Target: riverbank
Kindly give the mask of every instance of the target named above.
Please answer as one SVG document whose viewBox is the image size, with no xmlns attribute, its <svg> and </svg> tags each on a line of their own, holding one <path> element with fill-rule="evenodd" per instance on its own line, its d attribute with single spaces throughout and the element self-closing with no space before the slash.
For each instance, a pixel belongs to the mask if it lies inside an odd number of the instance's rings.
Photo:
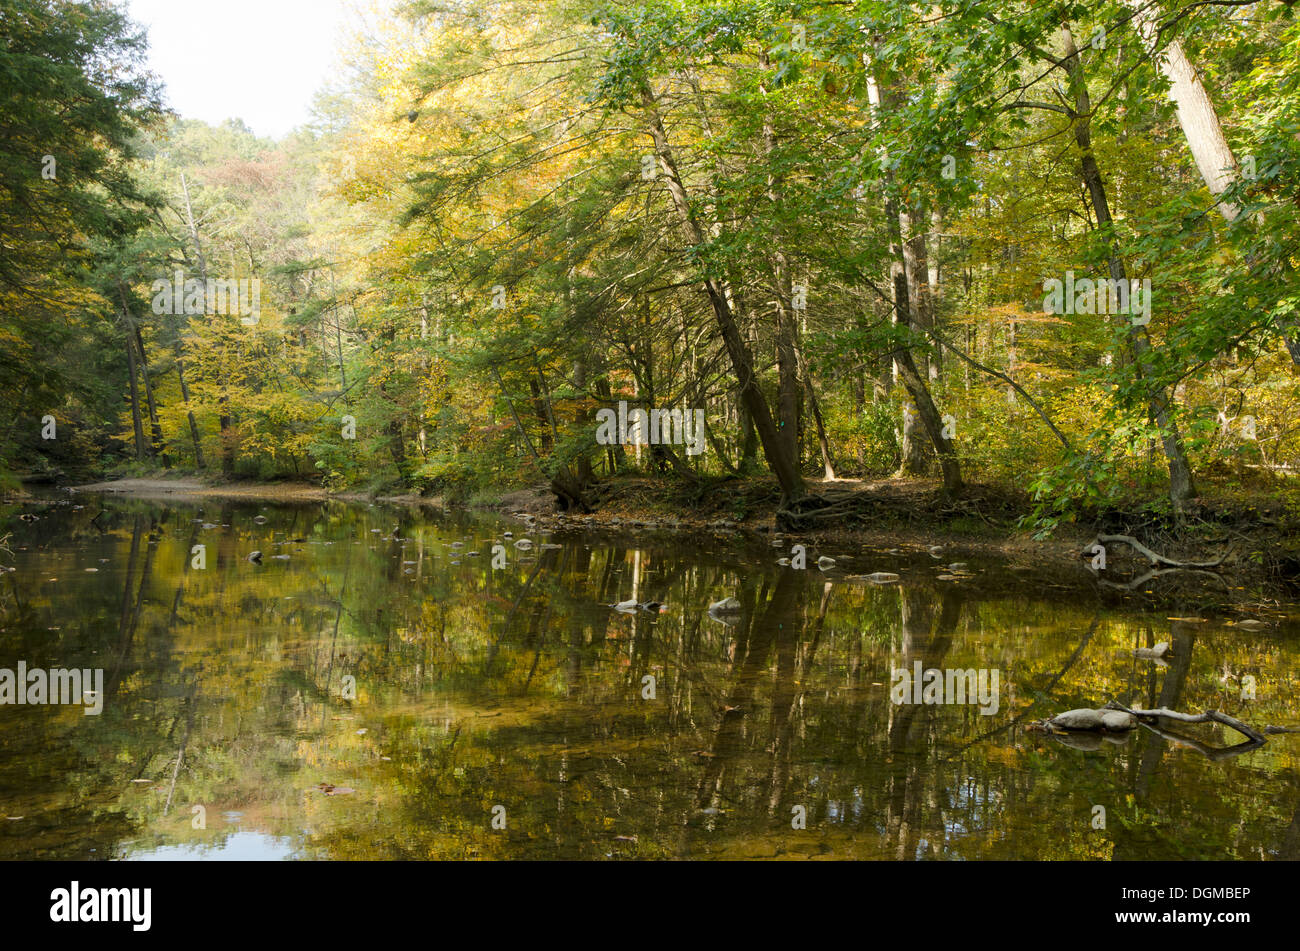
<svg viewBox="0 0 1300 951">
<path fill-rule="evenodd" d="M 190 497 L 221 498 L 283 502 L 317 502 L 333 500 L 356 502 L 380 502 L 396 504 L 442 507 L 444 502 L 438 498 L 428 498 L 413 494 L 375 496 L 360 492 L 333 492 L 320 485 L 302 482 L 268 483 L 212 483 L 191 477 L 179 478 L 145 477 L 120 479 L 68 487 L 73 492 L 116 494 L 144 498 Z"/>
<path fill-rule="evenodd" d="M 1190 522 L 1178 530 L 1142 511 L 1114 511 L 1085 522 L 1061 524 L 1047 539 L 1036 538 L 1022 520 L 1032 507 L 1027 494 L 990 486 L 971 486 L 957 501 L 944 497 L 936 480 L 896 479 L 810 482 L 814 493 L 835 495 L 838 515 L 783 537 L 820 549 L 927 549 L 932 547 L 1003 557 L 1015 563 L 1070 569 L 1085 565 L 1084 553 L 1098 534 L 1129 535 L 1167 558 L 1190 562 L 1220 561 L 1216 568 L 1237 578 L 1292 585 L 1300 578 L 1300 535 L 1287 505 L 1273 493 L 1236 494 L 1202 501 Z M 645 531 L 705 534 L 717 540 L 773 535 L 781 495 L 771 478 L 721 479 L 690 485 L 629 475 L 599 484 L 594 493 L 594 512 L 583 514 L 558 513 L 553 495 L 543 486 L 513 490 L 451 507 L 533 516 L 542 527 L 554 530 L 578 528 L 638 533 Z M 285 503 L 354 502 L 437 508 L 449 507 L 443 498 L 404 494 L 389 495 L 331 491 L 312 483 L 212 483 L 191 476 L 129 478 L 72 487 L 74 493 L 99 493 L 146 498 L 218 498 Z M 1109 546 L 1110 568 L 1133 577 L 1147 567 L 1147 558 L 1123 544 Z"/>
</svg>

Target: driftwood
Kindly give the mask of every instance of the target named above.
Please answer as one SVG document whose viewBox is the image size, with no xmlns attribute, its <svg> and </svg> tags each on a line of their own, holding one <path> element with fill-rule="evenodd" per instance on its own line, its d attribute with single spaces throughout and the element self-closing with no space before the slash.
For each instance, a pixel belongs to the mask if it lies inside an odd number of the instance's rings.
<svg viewBox="0 0 1300 951">
<path fill-rule="evenodd" d="M 1216 567 L 1222 564 L 1227 557 L 1227 553 L 1210 562 L 1185 562 L 1168 558 L 1153 551 L 1131 536 L 1123 535 L 1098 535 L 1088 547 L 1089 549 L 1098 544 L 1104 546 L 1108 544 L 1125 544 L 1146 558 L 1153 565 L 1164 565 L 1174 569 L 1204 569 Z"/>
<path fill-rule="evenodd" d="M 1128 708 L 1112 700 L 1105 707 L 1129 713 L 1141 720 L 1154 720 L 1161 718 L 1188 723 L 1216 722 L 1230 727 L 1245 736 L 1254 743 L 1262 745 L 1267 740 L 1264 735 L 1241 721 L 1215 710 L 1208 710 L 1201 714 L 1188 714 L 1163 708 L 1147 710 Z"/>
<path fill-rule="evenodd" d="M 1189 714 L 1162 708 L 1148 709 L 1130 708 L 1112 700 L 1097 710 L 1084 709 L 1074 710 L 1030 724 L 1030 729 L 1066 736 L 1092 735 L 1102 737 L 1124 735 L 1139 725 L 1167 740 L 1194 749 L 1213 760 L 1221 760 L 1260 748 L 1267 742 L 1266 734 L 1300 732 L 1300 728 L 1267 726 L 1262 733 L 1237 719 L 1215 710 L 1208 710 L 1200 714 Z M 1174 732 L 1159 725 L 1161 719 L 1187 723 L 1215 722 L 1230 727 L 1243 735 L 1247 740 L 1230 747 L 1214 748 L 1192 737 Z"/>
</svg>

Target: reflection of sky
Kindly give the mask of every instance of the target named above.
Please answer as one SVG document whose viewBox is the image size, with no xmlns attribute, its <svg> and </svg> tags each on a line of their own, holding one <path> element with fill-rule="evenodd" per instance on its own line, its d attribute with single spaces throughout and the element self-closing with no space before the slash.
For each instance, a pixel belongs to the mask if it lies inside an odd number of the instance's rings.
<svg viewBox="0 0 1300 951">
<path fill-rule="evenodd" d="M 122 859 L 130 861 L 187 861 L 198 860 L 221 861 L 277 861 L 295 858 L 295 848 L 292 840 L 253 832 L 236 832 L 217 845 L 192 844 L 168 846 L 129 852 Z"/>
</svg>

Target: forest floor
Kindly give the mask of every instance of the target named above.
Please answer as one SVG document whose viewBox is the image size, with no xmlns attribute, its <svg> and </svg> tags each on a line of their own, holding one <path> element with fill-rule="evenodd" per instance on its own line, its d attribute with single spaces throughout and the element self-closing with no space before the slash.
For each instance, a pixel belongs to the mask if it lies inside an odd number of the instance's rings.
<svg viewBox="0 0 1300 951">
<path fill-rule="evenodd" d="M 848 512 L 787 537 L 820 547 L 853 548 L 904 548 L 942 546 L 975 554 L 999 555 L 1014 561 L 1078 568 L 1096 534 L 1130 535 L 1166 557 L 1190 561 L 1224 560 L 1223 571 L 1291 585 L 1300 583 L 1300 518 L 1279 487 L 1245 489 L 1238 485 L 1200 499 L 1190 521 L 1179 528 L 1139 507 L 1096 514 L 1079 523 L 1062 523 L 1047 539 L 1038 539 L 1020 521 L 1032 508 L 1026 492 L 1004 487 L 973 485 L 954 501 L 944 497 L 937 479 L 873 479 L 809 480 L 810 492 L 833 492 L 851 500 Z M 714 479 L 692 484 L 628 475 L 601 483 L 595 489 L 594 513 L 558 515 L 553 496 L 544 485 L 512 491 L 466 507 L 535 515 L 544 524 L 624 530 L 656 529 L 726 536 L 772 532 L 781 493 L 771 477 Z M 197 478 L 125 478 L 75 487 L 77 491 L 122 494 L 145 498 L 201 497 L 286 502 L 357 501 L 442 508 L 444 500 L 413 495 L 375 495 L 359 492 L 334 492 L 312 483 L 207 482 Z M 1124 570 L 1141 571 L 1147 562 L 1121 545 L 1109 554 Z"/>
</svg>

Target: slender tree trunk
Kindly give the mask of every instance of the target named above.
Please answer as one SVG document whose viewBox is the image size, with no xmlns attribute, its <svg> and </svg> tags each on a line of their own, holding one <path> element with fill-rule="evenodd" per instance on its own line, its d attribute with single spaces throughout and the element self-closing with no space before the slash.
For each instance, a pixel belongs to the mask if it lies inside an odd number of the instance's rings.
<svg viewBox="0 0 1300 951">
<path fill-rule="evenodd" d="M 924 380 L 918 371 L 909 348 L 901 346 L 895 360 L 899 375 L 912 400 L 916 412 L 938 454 L 945 492 L 950 495 L 958 494 L 964 486 L 953 442 L 945 435 L 941 417 Z M 907 282 L 901 263 L 901 233 L 898 215 L 892 201 L 886 201 L 886 217 L 890 232 L 894 291 L 898 321 L 907 329 L 909 325 L 908 315 L 910 310 Z"/>
<path fill-rule="evenodd" d="M 1081 176 L 1091 198 L 1099 227 L 1108 232 L 1114 227 L 1102 176 L 1091 147 L 1090 126 L 1092 107 L 1078 51 L 1068 24 L 1063 22 L 1061 32 L 1065 53 L 1063 62 L 1072 86 L 1075 99 L 1074 133 L 1081 156 Z M 1175 512 L 1181 514 L 1196 493 L 1191 467 L 1187 459 L 1179 430 L 1170 412 L 1171 398 L 1164 387 L 1152 386 L 1149 392 L 1148 413 L 1159 427 L 1170 476 L 1170 496 Z M 1120 315 L 1120 319 L 1127 321 L 1129 342 L 1134 356 L 1134 372 L 1143 378 L 1143 356 L 1149 351 L 1149 344 L 1143 328 L 1134 325 L 1126 315 Z M 1108 235 L 1109 249 L 1109 269 L 1112 280 L 1127 282 L 1126 268 L 1115 247 L 1113 235 Z"/>
<path fill-rule="evenodd" d="M 221 438 L 222 475 L 231 476 L 234 468 L 234 449 L 230 431 L 232 419 L 228 411 L 229 400 L 223 380 L 219 398 L 219 423 Z M 205 313 L 206 313 L 207 267 L 192 209 L 187 181 L 184 174 L 181 175 L 188 227 L 194 247 L 201 280 L 204 286 Z M 222 362 L 224 366 L 224 341 L 222 347 Z"/>
<path fill-rule="evenodd" d="M 723 287 L 716 278 L 705 277 L 704 286 L 741 390 L 741 398 L 747 407 L 764 449 L 765 456 L 777 479 L 786 505 L 808 494 L 796 461 L 786 451 L 770 409 L 754 373 L 752 356 L 741 335 Z M 689 199 L 679 175 L 655 99 L 648 85 L 641 86 L 642 104 L 646 110 L 649 128 L 679 222 L 688 240 L 694 245 L 704 245 L 704 235 L 692 211 Z"/>
<path fill-rule="evenodd" d="M 793 297 L 789 263 L 783 248 L 784 237 L 778 224 L 773 238 L 773 248 L 768 257 L 773 279 L 776 308 L 776 352 L 778 373 L 777 416 L 780 428 L 779 434 L 785 453 L 798 462 L 800 455 L 799 437 L 801 417 L 801 394 L 798 362 L 795 343 L 796 319 L 792 302 Z M 775 133 L 769 117 L 765 115 L 762 132 L 763 154 L 769 165 L 767 198 L 775 221 L 779 221 L 782 194 L 779 178 L 771 169 L 776 146 Z M 759 56 L 759 70 L 765 72 L 770 68 L 766 52 Z"/>
<path fill-rule="evenodd" d="M 908 427 L 919 420 L 938 456 L 945 492 L 950 495 L 960 492 L 963 486 L 960 468 L 952 441 L 945 436 L 942 420 L 925 380 L 917 369 L 910 347 L 902 344 L 894 354 L 894 372 L 903 383 L 911 400 L 910 412 L 905 414 L 903 472 L 915 472 L 924 469 L 920 459 L 918 441 Z M 911 327 L 913 310 L 907 273 L 904 228 L 907 222 L 895 199 L 889 197 L 885 202 L 886 225 L 889 230 L 891 270 L 895 322 L 906 330 Z M 873 112 L 878 112 L 884 107 L 884 95 L 873 77 L 868 79 L 869 102 Z M 888 171 L 884 172 L 886 192 L 892 187 L 892 176 Z"/>
<path fill-rule="evenodd" d="M 142 380 L 151 430 L 151 437 L 146 453 L 152 458 L 157 456 L 163 441 L 148 372 L 147 358 L 139 327 L 132 317 L 124 285 L 119 282 L 117 287 L 121 303 L 124 323 L 129 367 L 132 373 L 133 402 L 138 403 L 138 399 L 135 393 L 135 377 L 137 369 Z M 170 467 L 170 462 L 165 452 L 163 456 L 164 464 Z M 141 457 L 137 449 L 137 458 Z"/>
<path fill-rule="evenodd" d="M 930 312 L 930 327 L 935 330 L 940 329 L 941 319 L 942 287 L 940 264 L 942 217 L 937 205 L 930 211 L 930 231 L 925 244 L 927 255 L 926 279 Z M 929 357 L 930 378 L 933 383 L 941 375 L 944 356 L 943 347 L 935 347 Z"/>
<path fill-rule="evenodd" d="M 146 446 L 140 406 L 140 402 L 137 381 L 137 363 L 129 326 L 129 318 L 124 309 L 123 320 L 126 325 L 124 339 L 128 361 L 130 398 L 135 444 L 135 456 L 137 461 L 143 461 L 146 454 Z"/>
<path fill-rule="evenodd" d="M 134 325 L 134 334 L 150 423 L 151 433 L 151 440 L 155 455 L 161 454 L 162 463 L 167 468 L 171 467 L 170 454 L 166 451 L 148 368 L 148 360 L 139 324 Z"/>
</svg>

